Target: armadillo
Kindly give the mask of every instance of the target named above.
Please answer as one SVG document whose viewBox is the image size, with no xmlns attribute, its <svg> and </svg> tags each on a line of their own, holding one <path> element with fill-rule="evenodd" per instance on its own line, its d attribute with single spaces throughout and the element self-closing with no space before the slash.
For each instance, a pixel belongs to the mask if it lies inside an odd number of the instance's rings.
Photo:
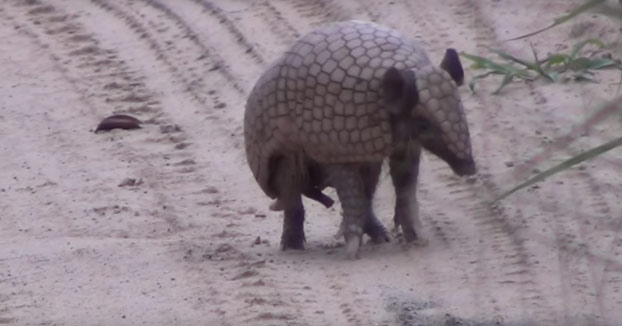
<svg viewBox="0 0 622 326">
<path fill-rule="evenodd" d="M 456 51 L 448 48 L 440 67 L 433 65 L 419 43 L 396 30 L 370 22 L 347 21 L 328 24 L 314 30 L 296 40 L 292 46 L 273 62 L 259 78 L 248 97 L 244 117 L 244 133 L 247 162 L 259 186 L 267 196 L 276 200 L 273 209 L 285 210 L 281 248 L 302 248 L 304 212 L 302 195 L 329 205 L 322 191 L 326 187 L 335 187 L 343 210 L 343 233 L 348 257 L 358 259 L 363 232 L 379 239 L 385 238 L 384 229 L 371 210 L 371 203 L 383 160 L 388 159 L 396 197 L 394 221 L 402 230 L 407 241 L 420 240 L 416 187 L 421 147 L 443 159 L 458 176 L 471 175 L 476 172 L 467 122 L 458 89 L 463 81 L 463 71 Z"/>
</svg>

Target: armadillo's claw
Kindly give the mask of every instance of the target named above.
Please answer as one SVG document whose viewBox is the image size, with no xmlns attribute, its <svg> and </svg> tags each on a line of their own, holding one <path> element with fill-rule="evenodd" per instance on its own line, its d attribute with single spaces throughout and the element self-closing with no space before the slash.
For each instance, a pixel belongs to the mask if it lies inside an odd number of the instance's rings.
<svg viewBox="0 0 622 326">
<path fill-rule="evenodd" d="M 390 242 L 390 238 L 385 227 L 378 219 L 373 212 L 369 212 L 363 229 L 364 233 L 368 235 L 371 239 L 371 242 L 377 244 L 383 243 Z"/>
<path fill-rule="evenodd" d="M 305 246 L 306 238 L 303 230 L 288 229 L 283 232 L 281 239 L 281 250 L 285 251 L 289 249 L 298 250 L 304 250 Z"/>
<path fill-rule="evenodd" d="M 305 248 L 304 244 L 305 242 L 304 238 L 300 239 L 294 238 L 291 238 L 287 239 L 282 239 L 281 242 L 281 251 L 285 251 L 289 249 L 298 250 L 304 250 Z"/>
<path fill-rule="evenodd" d="M 355 260 L 360 259 L 360 249 L 362 240 L 360 236 L 351 236 L 353 237 L 349 237 L 346 241 L 346 255 L 347 259 L 351 260 Z"/>
<path fill-rule="evenodd" d="M 339 239 L 343 237 L 345 233 L 345 225 L 343 221 L 342 222 L 337 232 L 334 236 L 335 239 Z"/>
<path fill-rule="evenodd" d="M 363 229 L 359 225 L 355 224 L 350 224 L 342 223 L 342 227 L 344 230 L 344 236 L 346 244 L 346 257 L 351 260 L 355 260 L 360 258 L 360 249 L 362 245 Z"/>
</svg>

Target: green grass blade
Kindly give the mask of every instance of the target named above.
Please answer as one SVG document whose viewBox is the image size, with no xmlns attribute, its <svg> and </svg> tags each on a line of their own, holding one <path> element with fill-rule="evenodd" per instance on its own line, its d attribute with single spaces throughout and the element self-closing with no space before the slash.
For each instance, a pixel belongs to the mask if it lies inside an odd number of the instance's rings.
<svg viewBox="0 0 622 326">
<path fill-rule="evenodd" d="M 577 71 L 583 71 L 588 70 L 591 64 L 591 60 L 585 57 L 581 57 L 579 58 L 574 59 L 569 63 L 568 67 L 570 70 Z"/>
<path fill-rule="evenodd" d="M 534 59 L 535 64 L 534 65 L 535 69 L 538 73 L 546 78 L 550 81 L 555 82 L 555 78 L 552 77 L 549 73 L 544 70 L 543 69 L 541 63 L 540 63 L 538 58 L 537 53 L 532 43 L 530 43 L 530 45 Z"/>
<path fill-rule="evenodd" d="M 607 46 L 604 42 L 599 39 L 594 38 L 590 38 L 580 42 L 575 45 L 569 56 L 569 60 L 572 61 L 576 58 L 576 56 L 580 50 L 588 44 L 593 44 L 597 45 L 602 48 L 608 47 Z"/>
<path fill-rule="evenodd" d="M 528 68 L 526 69 L 519 69 L 511 65 L 506 65 L 497 63 L 485 58 L 480 57 L 478 58 L 484 59 L 490 61 L 495 64 L 497 69 L 505 74 L 511 74 L 515 77 L 519 77 L 525 79 L 533 79 L 533 77 L 527 72 L 527 69 L 536 70 L 538 68 L 532 63 L 527 61 L 513 56 L 505 52 L 488 47 L 485 47 L 489 50 L 500 56 L 500 57 L 509 61 L 515 62 L 524 66 Z"/>
<path fill-rule="evenodd" d="M 576 8 L 566 15 L 556 18 L 552 24 L 542 29 L 517 37 L 507 40 L 508 41 L 516 40 L 526 38 L 538 34 L 570 20 L 582 13 L 587 11 L 599 5 L 603 4 L 606 0 L 592 0 Z"/>
<path fill-rule="evenodd" d="M 485 47 L 489 50 L 495 53 L 501 57 L 507 60 L 515 62 L 524 66 L 528 68 L 529 69 L 536 70 L 536 66 L 532 63 L 522 59 L 513 56 L 505 52 L 491 48 L 487 47 Z"/>
<path fill-rule="evenodd" d="M 555 54 L 551 56 L 544 62 L 544 66 L 543 69 L 547 71 L 550 71 L 554 69 L 556 71 L 564 71 L 566 68 L 566 66 L 569 61 L 569 56 L 565 54 Z"/>
<path fill-rule="evenodd" d="M 599 58 L 601 59 L 596 59 L 590 60 L 588 67 L 585 69 L 599 70 L 597 69 L 615 68 L 622 69 L 622 65 L 618 62 L 615 60 L 610 59 L 606 58 Z"/>
<path fill-rule="evenodd" d="M 603 4 L 606 0 L 591 0 L 584 4 L 585 5 L 580 6 L 566 15 L 555 19 L 554 23 L 557 25 L 564 23 L 570 20 L 584 12 L 585 12 L 599 5 Z"/>
<path fill-rule="evenodd" d="M 483 74 L 478 75 L 472 78 L 468 85 L 471 92 L 475 93 L 475 86 L 477 82 L 481 79 L 493 74 L 501 74 L 498 72 L 494 71 L 490 71 Z"/>
<path fill-rule="evenodd" d="M 504 193 L 495 199 L 495 202 L 499 201 L 520 190 L 530 186 L 551 176 L 562 171 L 566 170 L 571 167 L 582 162 L 595 157 L 617 147 L 622 145 L 622 137 L 620 137 L 598 146 L 573 157 L 533 177 L 509 190 Z"/>
<path fill-rule="evenodd" d="M 514 75 L 512 74 L 507 74 L 509 75 L 505 75 L 500 86 L 491 94 L 499 94 L 502 89 L 510 83 L 513 79 Z"/>
<path fill-rule="evenodd" d="M 565 54 L 554 54 L 546 60 L 545 65 L 545 66 L 549 66 L 563 64 L 569 59 L 569 56 Z"/>
<path fill-rule="evenodd" d="M 560 80 L 560 75 L 559 73 L 554 71 L 555 72 L 552 72 L 548 73 L 553 82 L 559 82 Z"/>
<path fill-rule="evenodd" d="M 594 74 L 588 70 L 581 70 L 583 71 L 579 71 L 573 74 L 573 79 L 576 81 L 585 81 L 594 83 L 598 83 L 598 81 L 593 78 L 593 76 Z"/>
<path fill-rule="evenodd" d="M 601 6 L 594 12 L 596 12 L 613 18 L 622 19 L 622 6 L 615 4 L 605 4 Z"/>
<path fill-rule="evenodd" d="M 579 57 L 570 63 L 569 68 L 575 71 L 592 70 L 611 68 L 616 68 L 620 69 L 621 67 L 620 63 L 614 60 L 605 58 L 595 59 L 591 59 L 583 57 Z"/>
<path fill-rule="evenodd" d="M 460 55 L 475 63 L 474 64 L 473 69 L 484 69 L 482 68 L 488 69 L 499 72 L 504 74 L 511 73 L 516 73 L 517 69 L 509 65 L 505 65 L 497 63 L 487 58 L 474 55 L 463 52 L 461 52 Z"/>
</svg>

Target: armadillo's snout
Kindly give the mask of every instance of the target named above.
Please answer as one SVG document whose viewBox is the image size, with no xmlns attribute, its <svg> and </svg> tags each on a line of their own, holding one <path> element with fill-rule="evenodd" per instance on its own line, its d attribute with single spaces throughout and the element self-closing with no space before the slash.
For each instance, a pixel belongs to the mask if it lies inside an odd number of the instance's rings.
<svg viewBox="0 0 622 326">
<path fill-rule="evenodd" d="M 437 128 L 434 136 L 418 138 L 423 147 L 447 163 L 454 173 L 459 176 L 475 175 L 477 168 L 471 153 L 470 144 L 464 142 L 460 142 L 461 146 L 455 146 L 456 142 L 448 144 L 448 142 L 444 141 L 440 131 Z M 468 140 L 468 132 L 463 138 Z"/>
<path fill-rule="evenodd" d="M 459 176 L 465 176 L 474 175 L 477 171 L 476 165 L 473 159 L 469 159 L 467 160 L 457 160 L 451 163 L 450 166 L 454 173 Z"/>
</svg>

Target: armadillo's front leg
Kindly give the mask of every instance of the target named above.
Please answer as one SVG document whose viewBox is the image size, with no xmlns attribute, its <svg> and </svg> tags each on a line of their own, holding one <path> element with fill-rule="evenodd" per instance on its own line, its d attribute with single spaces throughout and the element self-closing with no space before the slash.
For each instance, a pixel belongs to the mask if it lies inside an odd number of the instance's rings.
<svg viewBox="0 0 622 326">
<path fill-rule="evenodd" d="M 390 172 L 396 195 L 395 210 L 394 220 L 396 229 L 400 226 L 407 242 L 413 242 L 417 244 L 425 244 L 426 240 L 421 237 L 421 223 L 419 219 L 418 205 L 416 191 L 421 151 L 419 146 L 413 145 L 410 148 L 391 155 L 389 163 L 390 167 Z"/>
<path fill-rule="evenodd" d="M 346 243 L 346 254 L 349 259 L 358 259 L 361 245 L 364 226 L 368 216 L 368 212 L 371 207 L 371 202 L 365 193 L 365 186 L 363 181 L 357 168 L 351 165 L 344 165 L 337 166 L 335 170 L 333 182 L 340 200 L 344 216 L 343 219 L 344 227 L 344 235 Z"/>
</svg>

